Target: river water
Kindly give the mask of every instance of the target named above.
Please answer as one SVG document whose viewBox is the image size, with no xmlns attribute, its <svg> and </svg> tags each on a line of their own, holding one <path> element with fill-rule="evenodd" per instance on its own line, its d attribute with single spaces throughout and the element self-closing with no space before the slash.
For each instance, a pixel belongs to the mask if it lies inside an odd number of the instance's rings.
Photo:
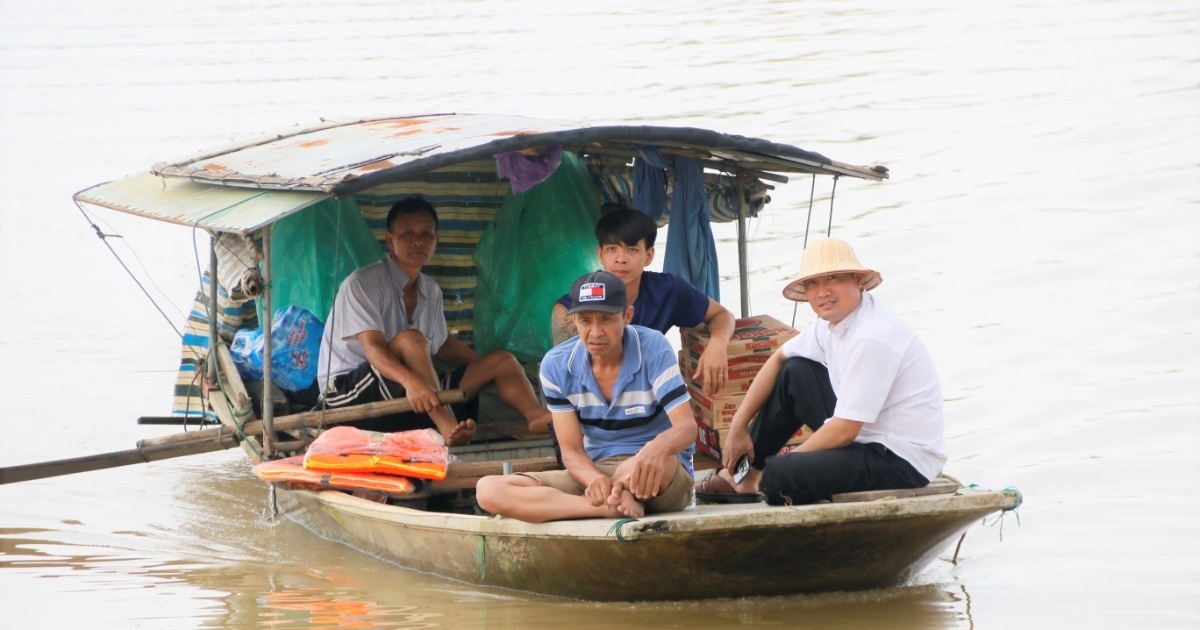
<svg viewBox="0 0 1200 630">
<path fill-rule="evenodd" d="M 238 452 L 231 451 L 0 487 L 0 627 L 51 627 L 628 627 L 996 628 L 1027 627 L 1193 628 L 1200 625 L 1200 68 L 1200 8 L 1187 1 L 811 2 L 613 1 L 265 2 L 164 3 L 145 0 L 50 0 L 0 3 L 0 395 L 4 410 L 0 466 L 131 448 L 138 439 L 175 430 L 135 425 L 137 416 L 166 414 L 178 355 L 176 334 L 113 259 L 104 242 L 119 250 L 177 326 L 195 290 L 197 258 L 207 260 L 205 238 L 182 228 L 98 213 L 109 239 L 101 243 L 69 198 L 74 191 L 215 145 L 327 117 L 451 111 L 510 113 L 578 121 L 635 121 L 698 126 L 793 143 L 852 164 L 888 164 L 894 178 L 878 184 L 845 179 L 838 186 L 832 225 L 885 280 L 876 293 L 917 327 L 938 363 L 947 399 L 949 472 L 966 483 L 1021 489 L 1026 501 L 1017 514 L 973 528 L 954 566 L 948 553 L 909 585 L 881 591 L 653 604 L 589 604 L 472 587 L 401 570 L 269 515 L 266 492 Z M 778 287 L 796 271 L 809 197 L 807 181 L 778 188 L 768 212 L 752 224 L 752 312 L 793 317 Z M 719 229 L 725 304 L 737 311 L 733 232 Z M 813 226 L 828 225 L 828 190 L 819 188 Z"/>
</svg>

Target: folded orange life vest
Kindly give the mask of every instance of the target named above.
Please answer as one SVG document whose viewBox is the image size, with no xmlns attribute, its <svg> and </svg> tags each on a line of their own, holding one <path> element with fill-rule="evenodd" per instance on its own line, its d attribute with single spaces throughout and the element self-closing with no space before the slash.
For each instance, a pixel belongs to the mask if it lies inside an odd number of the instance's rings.
<svg viewBox="0 0 1200 630">
<path fill-rule="evenodd" d="M 309 489 L 332 489 L 345 490 L 368 489 L 381 491 L 393 495 L 403 495 L 412 494 L 415 490 L 415 484 L 408 478 L 392 475 L 365 473 L 325 472 L 304 468 L 304 456 L 297 456 L 283 459 L 263 462 L 253 467 L 255 475 L 268 482 L 282 482 Z"/>
<path fill-rule="evenodd" d="M 369 433 L 353 427 L 339 426 L 326 430 L 310 445 L 304 457 L 304 467 L 312 470 L 388 474 L 424 479 L 441 480 L 446 478 L 449 455 L 441 435 L 432 429 L 426 429 L 389 433 Z"/>
</svg>

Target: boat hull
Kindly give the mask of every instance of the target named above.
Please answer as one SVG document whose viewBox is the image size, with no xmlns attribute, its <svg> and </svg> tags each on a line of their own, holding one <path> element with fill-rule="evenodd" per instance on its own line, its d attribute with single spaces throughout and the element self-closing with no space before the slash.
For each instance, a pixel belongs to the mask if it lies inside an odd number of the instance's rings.
<svg viewBox="0 0 1200 630">
<path fill-rule="evenodd" d="M 902 584 L 944 550 L 952 540 L 985 515 L 1016 506 L 1017 498 L 1007 493 L 965 490 L 955 494 L 856 503 L 777 507 L 763 505 L 704 505 L 679 513 L 632 520 L 594 519 L 535 525 L 509 519 L 429 512 L 370 502 L 340 492 L 279 491 L 280 506 L 292 518 L 328 538 L 342 542 L 407 568 L 469 583 L 568 598 L 597 601 L 679 600 L 880 588 Z"/>
</svg>

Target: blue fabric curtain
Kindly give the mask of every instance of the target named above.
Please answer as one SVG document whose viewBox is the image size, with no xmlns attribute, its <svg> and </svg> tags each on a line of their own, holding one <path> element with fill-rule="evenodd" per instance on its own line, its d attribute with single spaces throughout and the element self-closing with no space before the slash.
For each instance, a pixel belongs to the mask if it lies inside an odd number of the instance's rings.
<svg viewBox="0 0 1200 630">
<path fill-rule="evenodd" d="M 668 228 L 668 242 L 664 270 L 684 278 L 695 287 L 716 301 L 720 301 L 718 264 L 705 191 L 703 168 L 699 159 L 684 157 L 674 159 L 674 184 Z"/>
<path fill-rule="evenodd" d="M 634 170 L 633 199 L 634 207 L 658 222 L 665 209 L 666 203 L 666 180 L 665 169 L 670 167 L 669 160 L 665 160 L 656 148 L 649 147 L 639 148 L 641 155 L 634 160 Z"/>
<path fill-rule="evenodd" d="M 664 261 L 664 271 L 678 275 L 713 299 L 719 301 L 719 272 L 705 187 L 705 182 L 702 163 L 699 159 L 682 157 L 672 159 L 663 157 L 657 149 L 652 147 L 639 147 L 640 154 L 634 161 L 634 206 L 658 222 L 666 206 L 666 169 L 674 170 L 674 184 L 669 215 L 667 252 Z"/>
</svg>

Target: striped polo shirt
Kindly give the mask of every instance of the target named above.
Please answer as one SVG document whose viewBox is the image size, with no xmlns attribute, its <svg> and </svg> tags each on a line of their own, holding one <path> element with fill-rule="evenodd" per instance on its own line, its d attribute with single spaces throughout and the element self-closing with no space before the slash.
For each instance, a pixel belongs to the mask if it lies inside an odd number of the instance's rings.
<svg viewBox="0 0 1200 630">
<path fill-rule="evenodd" d="M 441 289 L 432 278 L 422 273 L 417 278 L 418 299 L 411 322 L 405 311 L 402 298 L 403 288 L 409 283 L 409 278 L 390 255 L 384 260 L 355 270 L 342 284 L 325 325 L 318 368 L 318 381 L 322 391 L 327 391 L 330 380 L 350 371 L 366 361 L 366 355 L 356 336 L 360 332 L 374 330 L 382 332 L 385 340 L 390 340 L 400 331 L 415 328 L 421 331 L 429 342 L 430 354 L 436 354 L 447 338 L 448 332 L 444 315 Z"/>
<path fill-rule="evenodd" d="M 540 379 L 548 408 L 553 412 L 576 411 L 581 424 L 585 451 L 593 461 L 620 455 L 631 455 L 672 425 L 667 413 L 680 405 L 689 403 L 690 397 L 679 370 L 675 352 L 665 337 L 658 331 L 635 325 L 625 327 L 622 343 L 624 353 L 610 403 L 605 398 L 592 372 L 590 356 L 581 340 L 576 337 L 561 343 L 544 356 L 540 370 Z M 689 475 L 693 475 L 694 445 L 677 454 Z"/>
</svg>

